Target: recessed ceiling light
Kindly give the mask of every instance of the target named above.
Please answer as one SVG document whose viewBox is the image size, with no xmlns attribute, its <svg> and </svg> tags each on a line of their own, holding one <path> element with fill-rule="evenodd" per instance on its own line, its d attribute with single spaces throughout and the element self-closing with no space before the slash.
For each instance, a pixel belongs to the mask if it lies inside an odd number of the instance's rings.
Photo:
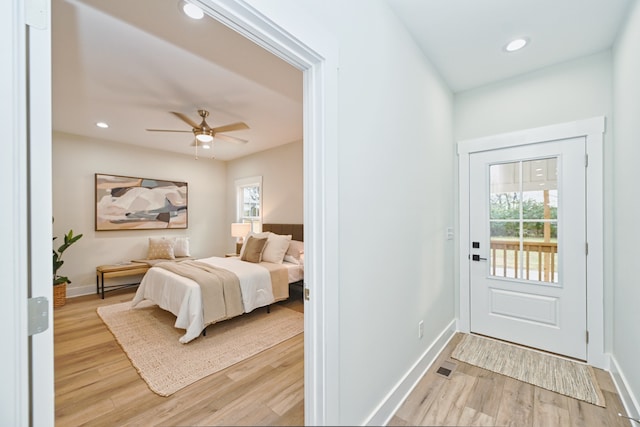
<svg viewBox="0 0 640 427">
<path fill-rule="evenodd" d="M 527 45 L 528 43 L 528 39 L 524 38 L 519 38 L 513 40 L 506 45 L 504 49 L 508 52 L 513 52 L 521 49 Z"/>
<path fill-rule="evenodd" d="M 105 129 L 109 127 L 109 125 L 107 123 L 103 122 L 97 122 L 96 125 L 98 127 L 103 128 Z"/>
<path fill-rule="evenodd" d="M 185 0 L 181 0 L 179 4 L 183 12 L 189 17 L 193 19 L 202 19 L 205 13 L 197 6 Z"/>
</svg>

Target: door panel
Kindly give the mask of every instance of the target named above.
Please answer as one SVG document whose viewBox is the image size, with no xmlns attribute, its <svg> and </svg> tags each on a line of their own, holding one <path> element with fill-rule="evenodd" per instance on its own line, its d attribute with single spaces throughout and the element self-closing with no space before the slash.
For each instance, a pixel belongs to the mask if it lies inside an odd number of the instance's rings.
<svg viewBox="0 0 640 427">
<path fill-rule="evenodd" d="M 586 359 L 586 293 L 585 142 L 584 138 L 573 138 L 560 141 L 548 142 L 470 154 L 470 226 L 471 250 L 470 263 L 471 331 L 584 360 Z"/>
</svg>

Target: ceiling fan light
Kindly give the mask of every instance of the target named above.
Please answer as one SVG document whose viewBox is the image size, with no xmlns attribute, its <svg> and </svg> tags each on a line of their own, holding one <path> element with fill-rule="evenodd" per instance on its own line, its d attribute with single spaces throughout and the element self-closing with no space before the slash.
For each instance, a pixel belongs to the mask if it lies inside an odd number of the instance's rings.
<svg viewBox="0 0 640 427">
<path fill-rule="evenodd" d="M 184 0 L 181 0 L 181 8 L 184 13 L 189 17 L 193 19 L 202 19 L 204 15 L 204 12 L 197 6 Z"/>
<path fill-rule="evenodd" d="M 196 135 L 196 139 L 200 142 L 204 143 L 208 143 L 212 141 L 213 140 L 213 136 L 210 135 L 205 133 L 200 133 Z"/>
</svg>

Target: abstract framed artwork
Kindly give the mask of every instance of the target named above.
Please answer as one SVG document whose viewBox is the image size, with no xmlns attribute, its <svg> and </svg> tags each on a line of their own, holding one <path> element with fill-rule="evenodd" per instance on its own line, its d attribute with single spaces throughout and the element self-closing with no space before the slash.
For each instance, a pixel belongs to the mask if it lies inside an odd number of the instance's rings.
<svg viewBox="0 0 640 427">
<path fill-rule="evenodd" d="M 174 229 L 186 229 L 188 225 L 188 184 L 184 182 L 166 180 L 102 174 L 95 173 L 95 231 L 119 230 Z"/>
</svg>

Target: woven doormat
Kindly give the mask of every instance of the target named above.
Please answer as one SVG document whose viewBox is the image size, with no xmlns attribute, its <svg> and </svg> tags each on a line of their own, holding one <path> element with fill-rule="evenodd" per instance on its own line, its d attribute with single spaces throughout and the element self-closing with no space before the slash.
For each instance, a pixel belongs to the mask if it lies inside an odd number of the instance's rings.
<svg viewBox="0 0 640 427">
<path fill-rule="evenodd" d="M 472 335 L 465 335 L 452 354 L 451 358 L 485 369 L 555 392 L 599 406 L 604 407 L 605 401 L 592 368 L 587 365 L 546 353 L 491 339 Z"/>
</svg>

